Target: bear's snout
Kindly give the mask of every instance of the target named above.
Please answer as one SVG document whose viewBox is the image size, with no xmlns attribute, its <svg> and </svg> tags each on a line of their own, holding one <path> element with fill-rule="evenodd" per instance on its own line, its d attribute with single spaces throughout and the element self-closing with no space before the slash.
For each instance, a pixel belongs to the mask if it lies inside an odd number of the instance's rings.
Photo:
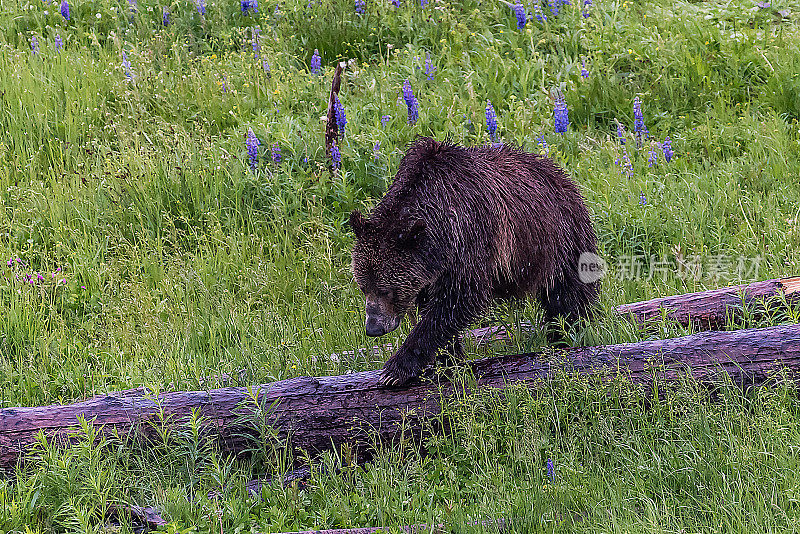
<svg viewBox="0 0 800 534">
<path fill-rule="evenodd" d="M 399 325 L 401 321 L 401 316 L 391 312 L 390 304 L 383 299 L 375 299 L 368 297 L 366 304 L 366 320 L 365 325 L 366 335 L 372 337 L 377 337 L 382 336 L 396 329 Z"/>
</svg>

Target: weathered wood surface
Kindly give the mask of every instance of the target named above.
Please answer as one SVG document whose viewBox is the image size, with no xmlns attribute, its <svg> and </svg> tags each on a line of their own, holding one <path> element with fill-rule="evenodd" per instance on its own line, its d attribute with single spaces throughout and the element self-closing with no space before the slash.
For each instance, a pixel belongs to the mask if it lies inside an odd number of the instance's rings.
<svg viewBox="0 0 800 534">
<path fill-rule="evenodd" d="M 618 306 L 615 311 L 621 316 L 630 317 L 639 324 L 650 324 L 660 320 L 662 313 L 666 313 L 666 317 L 685 326 L 693 325 L 700 330 L 714 329 L 725 325 L 728 317 L 741 318 L 746 307 L 759 316 L 781 305 L 783 296 L 787 303 L 800 303 L 800 277 L 776 279 L 705 291 L 671 296 Z"/>
<path fill-rule="evenodd" d="M 338 96 L 340 90 L 341 80 L 341 75 L 343 70 L 342 63 L 337 63 L 332 81 L 328 104 L 326 117 L 325 140 L 326 152 L 330 161 L 332 161 L 332 147 L 334 142 L 339 143 L 340 135 L 335 117 L 335 100 Z"/>
<path fill-rule="evenodd" d="M 794 378 L 800 370 L 800 324 L 729 332 L 705 332 L 679 338 L 564 350 L 547 355 L 539 353 L 503 356 L 474 361 L 469 363 L 479 386 L 498 388 L 517 382 L 532 384 L 545 380 L 561 370 L 578 373 L 623 373 L 633 382 L 648 385 L 656 378 L 671 379 L 689 372 L 697 379 L 705 381 L 725 372 L 736 384 L 757 385 L 765 382 L 772 372 L 785 367 Z M 394 440 L 404 421 L 408 432 L 421 429 L 421 417 L 438 414 L 440 398 L 453 394 L 453 385 L 445 381 L 437 385 L 429 380 L 418 381 L 403 389 L 386 389 L 377 386 L 380 370 L 337 376 L 295 378 L 254 387 L 260 403 L 269 411 L 268 420 L 282 440 L 288 438 L 294 448 L 315 452 L 326 450 L 345 444 L 368 444 L 374 435 L 384 440 Z M 91 422 L 100 432 L 138 435 L 150 439 L 159 439 L 155 429 L 163 424 L 180 425 L 197 409 L 202 416 L 206 430 L 215 436 L 222 451 L 236 452 L 251 445 L 240 420 L 241 414 L 252 413 L 254 405 L 245 387 L 229 387 L 204 391 L 163 393 L 155 399 L 134 390 L 121 395 L 110 394 L 74 404 L 0 409 L 0 468 L 11 468 L 32 446 L 41 430 L 52 441 L 64 445 L 75 438 L 75 426 L 80 416 Z"/>
</svg>

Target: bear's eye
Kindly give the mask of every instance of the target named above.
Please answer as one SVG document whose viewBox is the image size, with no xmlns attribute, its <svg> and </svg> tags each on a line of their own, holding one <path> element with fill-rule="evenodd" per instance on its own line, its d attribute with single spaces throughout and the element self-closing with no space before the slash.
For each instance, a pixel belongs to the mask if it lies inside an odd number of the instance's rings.
<svg viewBox="0 0 800 534">
<path fill-rule="evenodd" d="M 377 297 L 384 298 L 391 301 L 393 299 L 394 295 L 395 294 L 393 290 L 378 290 L 376 293 Z"/>
</svg>

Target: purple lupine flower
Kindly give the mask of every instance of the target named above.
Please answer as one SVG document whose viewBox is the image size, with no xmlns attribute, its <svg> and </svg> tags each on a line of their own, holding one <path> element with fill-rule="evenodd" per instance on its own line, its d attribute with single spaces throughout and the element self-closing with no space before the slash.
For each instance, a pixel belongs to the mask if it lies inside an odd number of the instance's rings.
<svg viewBox="0 0 800 534">
<path fill-rule="evenodd" d="M 345 129 L 347 122 L 346 114 L 344 108 L 339 99 L 338 96 L 334 95 L 334 108 L 335 120 L 337 125 L 338 131 L 342 137 L 345 135 Z"/>
<path fill-rule="evenodd" d="M 380 121 L 381 121 L 381 125 L 384 126 L 391 120 L 391 116 L 387 115 L 382 115 Z"/>
<path fill-rule="evenodd" d="M 651 143 L 648 160 L 648 167 L 652 167 L 658 164 L 658 154 L 655 147 L 655 143 Z"/>
<path fill-rule="evenodd" d="M 428 80 L 434 80 L 434 72 L 436 71 L 436 67 L 432 65 L 431 59 L 430 57 L 430 53 L 426 53 L 425 70 Z"/>
<path fill-rule="evenodd" d="M 547 143 L 543 134 L 537 139 L 537 140 L 545 156 L 549 156 L 549 148 Z"/>
<path fill-rule="evenodd" d="M 260 143 L 259 139 L 255 135 L 252 128 L 248 128 L 245 145 L 246 145 L 247 150 L 251 168 L 255 172 L 257 161 L 258 147 Z"/>
<path fill-rule="evenodd" d="M 546 465 L 547 467 L 547 475 L 549 479 L 553 482 L 555 481 L 555 472 L 554 465 L 552 459 L 548 458 Z"/>
<path fill-rule="evenodd" d="M 417 122 L 419 115 L 419 109 L 418 102 L 413 93 L 412 87 L 408 79 L 405 79 L 403 86 L 403 97 L 408 109 L 408 124 L 414 124 Z"/>
<path fill-rule="evenodd" d="M 637 147 L 641 147 L 643 137 L 649 136 L 649 132 L 644 123 L 643 116 L 641 109 L 641 102 L 640 97 L 636 96 L 633 103 L 634 117 L 634 129 L 637 142 Z"/>
<path fill-rule="evenodd" d="M 138 5 L 137 0 L 128 0 L 129 4 L 130 14 L 134 14 L 138 12 Z"/>
<path fill-rule="evenodd" d="M 252 47 L 255 59 L 259 59 L 259 53 L 261 49 L 260 38 L 260 28 L 252 28 L 251 32 L 252 34 Z"/>
<path fill-rule="evenodd" d="M 661 146 L 665 161 L 669 163 L 673 157 L 674 153 L 671 146 L 671 141 L 668 135 Z"/>
<path fill-rule="evenodd" d="M 55 49 L 60 52 L 63 47 L 63 42 L 61 36 L 57 33 L 54 39 Z"/>
<path fill-rule="evenodd" d="M 428 2 L 428 0 L 420 0 L 420 5 L 423 9 L 424 8 L 427 6 Z"/>
<path fill-rule="evenodd" d="M 568 126 L 569 124 L 568 111 L 564 95 L 559 94 L 555 99 L 554 108 L 554 122 L 555 132 L 563 134 L 567 132 Z"/>
<path fill-rule="evenodd" d="M 540 6 L 538 2 L 534 3 L 534 11 L 537 21 L 541 23 L 547 22 L 547 18 L 545 14 L 541 11 L 541 6 Z"/>
<path fill-rule="evenodd" d="M 621 145 L 625 145 L 626 139 L 626 133 L 623 125 L 618 121 L 615 122 L 617 122 L 617 126 L 616 131 L 617 137 Z"/>
<path fill-rule="evenodd" d="M 624 150 L 622 158 L 617 158 L 615 162 L 616 165 L 620 166 L 620 174 L 625 173 L 629 179 L 633 174 L 633 167 L 631 161 L 627 152 L 627 149 L 622 149 Z"/>
<path fill-rule="evenodd" d="M 206 13 L 206 4 L 205 0 L 194 0 L 195 2 L 196 8 L 198 12 L 203 17 Z"/>
<path fill-rule="evenodd" d="M 31 37 L 31 51 L 32 55 L 38 55 L 39 51 L 39 46 L 38 39 L 35 35 Z"/>
<path fill-rule="evenodd" d="M 400 5 L 400 0 L 392 0 L 392 3 L 395 7 L 399 8 L 401 4 Z"/>
<path fill-rule="evenodd" d="M 590 12 L 589 10 L 592 5 L 593 5 L 593 1 L 591 0 L 583 0 L 583 4 L 582 15 L 584 18 L 588 18 L 590 16 Z"/>
<path fill-rule="evenodd" d="M 223 93 L 227 93 L 227 75 L 223 73 L 222 78 L 221 85 L 221 89 Z"/>
<path fill-rule="evenodd" d="M 69 21 L 70 19 L 69 5 L 67 0 L 62 0 L 61 4 L 60 9 L 62 15 L 65 20 Z"/>
<path fill-rule="evenodd" d="M 551 14 L 556 18 L 559 14 L 559 1 L 557 0 L 548 0 L 548 4 L 550 9 Z"/>
<path fill-rule="evenodd" d="M 278 143 L 276 142 L 272 144 L 271 150 L 273 163 L 280 164 L 282 160 L 281 150 Z"/>
<path fill-rule="evenodd" d="M 311 59 L 311 71 L 313 74 L 322 75 L 321 68 L 321 56 L 316 48 L 313 55 Z"/>
<path fill-rule="evenodd" d="M 271 72 L 270 65 L 266 58 L 262 60 L 262 67 L 264 72 L 265 72 L 268 79 L 271 78 Z"/>
<path fill-rule="evenodd" d="M 767 9 L 771 7 L 771 3 L 767 1 L 760 1 L 755 4 L 760 8 L 758 9 Z"/>
<path fill-rule="evenodd" d="M 162 11 L 162 24 L 163 26 L 167 26 L 171 24 L 170 17 L 170 13 L 168 8 L 163 6 Z"/>
<path fill-rule="evenodd" d="M 365 8 L 366 4 L 365 0 L 355 0 L 355 12 L 359 14 L 365 14 Z"/>
<path fill-rule="evenodd" d="M 374 160 L 377 161 L 379 160 L 380 152 L 380 141 L 376 141 L 373 146 L 373 150 Z"/>
<path fill-rule="evenodd" d="M 493 142 L 495 141 L 495 137 L 497 129 L 497 119 L 496 114 L 491 101 L 487 100 L 487 103 L 485 111 L 486 117 L 487 130 Z"/>
<path fill-rule="evenodd" d="M 131 64 L 125 51 L 123 49 L 122 54 L 123 59 L 122 64 L 125 74 L 129 81 L 133 81 L 135 76 L 131 70 Z"/>
<path fill-rule="evenodd" d="M 647 202 L 647 198 L 644 192 L 643 191 L 640 193 L 639 204 L 642 206 L 646 206 Z"/>
<path fill-rule="evenodd" d="M 240 0 L 240 5 L 241 13 L 246 16 L 248 15 L 251 9 L 254 13 L 258 13 L 258 4 L 257 0 Z M 277 5 L 276 8 L 277 10 Z"/>
<path fill-rule="evenodd" d="M 587 69 L 586 68 L 586 63 L 585 58 L 582 58 L 582 65 L 581 74 L 582 78 L 586 79 L 589 77 L 589 73 Z"/>
<path fill-rule="evenodd" d="M 518 1 L 513 7 L 517 20 L 517 25 L 518 29 L 522 29 L 526 26 L 527 20 L 527 15 L 524 6 Z"/>
<path fill-rule="evenodd" d="M 334 138 L 331 147 L 331 159 L 333 168 L 338 169 L 341 165 L 341 153 L 339 148 Z"/>
</svg>

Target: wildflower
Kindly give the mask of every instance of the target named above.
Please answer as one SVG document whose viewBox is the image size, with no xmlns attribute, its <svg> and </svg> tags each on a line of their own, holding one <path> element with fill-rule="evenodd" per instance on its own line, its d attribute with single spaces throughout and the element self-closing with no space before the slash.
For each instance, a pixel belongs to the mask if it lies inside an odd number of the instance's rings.
<svg viewBox="0 0 800 534">
<path fill-rule="evenodd" d="M 650 134 L 644 123 L 643 116 L 641 109 L 641 100 L 637 95 L 634 100 L 633 108 L 634 110 L 634 129 L 637 141 L 637 146 L 641 147 L 642 136 L 646 137 Z"/>
<path fill-rule="evenodd" d="M 618 139 L 621 145 L 624 145 L 626 140 L 626 134 L 623 126 L 618 120 L 617 122 L 617 127 L 616 131 Z"/>
<path fill-rule="evenodd" d="M 345 127 L 347 123 L 346 113 L 338 97 L 334 95 L 334 110 L 335 118 L 338 130 L 342 137 L 345 135 Z"/>
<path fill-rule="evenodd" d="M 550 480 L 554 482 L 555 478 L 554 465 L 552 459 L 548 458 L 547 463 L 547 474 L 550 479 Z"/>
<path fill-rule="evenodd" d="M 544 135 L 541 135 L 537 140 L 545 156 L 549 156 L 549 148 L 547 143 L 544 137 Z"/>
<path fill-rule="evenodd" d="M 420 5 L 423 9 L 424 8 L 427 6 L 428 2 L 428 0 L 420 0 Z"/>
<path fill-rule="evenodd" d="M 658 154 L 654 145 L 655 144 L 651 144 L 649 152 L 648 163 L 648 167 L 652 167 L 658 164 Z"/>
<path fill-rule="evenodd" d="M 138 12 L 138 5 L 137 0 L 127 0 L 129 1 L 129 5 L 130 13 L 134 14 Z"/>
<path fill-rule="evenodd" d="M 67 0 L 62 0 L 61 4 L 60 9 L 62 15 L 65 20 L 69 21 L 70 19 L 69 5 Z"/>
<path fill-rule="evenodd" d="M 559 1 L 557 0 L 548 0 L 548 4 L 552 15 L 556 17 L 559 15 Z"/>
<path fill-rule="evenodd" d="M 251 10 L 255 13 L 259 12 L 258 11 L 258 0 L 240 0 L 240 7 L 242 14 L 246 16 L 249 14 L 249 10 Z M 277 10 L 277 5 L 276 8 Z"/>
<path fill-rule="evenodd" d="M 36 36 L 32 36 L 31 39 L 31 53 L 34 55 L 38 55 L 39 51 L 39 46 L 38 39 Z"/>
<path fill-rule="evenodd" d="M 341 154 L 338 146 L 337 145 L 335 140 L 333 139 L 331 149 L 331 156 L 332 164 L 333 168 L 337 168 L 338 169 L 341 165 Z"/>
<path fill-rule="evenodd" d="M 413 93 L 411 85 L 408 79 L 406 79 L 403 85 L 403 97 L 408 109 L 408 124 L 415 124 L 419 118 L 418 102 Z"/>
<path fill-rule="evenodd" d="M 487 130 L 491 138 L 494 142 L 497 129 L 497 121 L 496 114 L 491 101 L 487 100 L 486 111 L 486 118 Z"/>
<path fill-rule="evenodd" d="M 252 47 L 255 59 L 259 59 L 259 53 L 261 48 L 260 41 L 260 32 L 259 28 L 252 28 Z"/>
<path fill-rule="evenodd" d="M 170 13 L 167 7 L 163 7 L 162 10 L 162 22 L 163 26 L 168 26 L 170 23 Z"/>
<path fill-rule="evenodd" d="M 131 64 L 125 51 L 123 49 L 122 54 L 123 59 L 122 66 L 125 72 L 126 77 L 133 82 L 134 77 L 135 77 L 131 70 Z"/>
<path fill-rule="evenodd" d="M 633 167 L 631 161 L 625 148 L 624 151 L 622 158 L 617 158 L 615 162 L 616 165 L 620 166 L 620 173 L 625 173 L 629 179 L 633 174 Z"/>
<path fill-rule="evenodd" d="M 669 163 L 673 157 L 674 153 L 671 146 L 671 141 L 668 135 L 664 141 L 661 148 L 666 162 Z"/>
<path fill-rule="evenodd" d="M 399 8 L 400 6 L 400 0 L 392 0 L 392 4 L 396 7 Z"/>
<path fill-rule="evenodd" d="M 361 14 L 365 14 L 365 8 L 366 4 L 365 0 L 355 0 L 355 9 L 356 13 Z"/>
<path fill-rule="evenodd" d="M 194 0 L 198 13 L 203 17 L 206 13 L 206 7 L 205 0 Z"/>
<path fill-rule="evenodd" d="M 56 35 L 54 39 L 55 49 L 60 52 L 63 47 L 63 42 L 61 37 L 60 34 L 56 34 Z"/>
<path fill-rule="evenodd" d="M 426 55 L 425 70 L 428 80 L 434 80 L 434 74 L 436 67 L 432 65 L 432 64 L 429 52 Z"/>
<path fill-rule="evenodd" d="M 279 164 L 281 163 L 282 159 L 281 150 L 277 142 L 274 142 L 271 148 L 272 158 L 274 163 Z"/>
<path fill-rule="evenodd" d="M 384 126 L 391 120 L 391 116 L 387 115 L 383 115 L 380 120 L 381 121 L 381 125 Z"/>
<path fill-rule="evenodd" d="M 317 49 L 315 49 L 314 53 L 311 59 L 311 72 L 314 74 L 321 75 L 321 58 Z"/>
<path fill-rule="evenodd" d="M 759 9 L 767 9 L 771 7 L 771 3 L 767 1 L 760 1 L 755 4 L 757 5 Z"/>
<path fill-rule="evenodd" d="M 377 161 L 379 160 L 380 152 L 380 141 L 376 141 L 373 146 L 373 150 L 374 160 Z"/>
<path fill-rule="evenodd" d="M 581 74 L 582 78 L 586 79 L 589 77 L 589 73 L 587 69 L 586 70 L 586 65 L 585 58 L 582 58 L 582 65 Z"/>
<path fill-rule="evenodd" d="M 517 25 L 518 29 L 523 29 L 526 25 L 527 21 L 527 17 L 524 6 L 518 1 L 513 7 L 517 20 Z"/>
<path fill-rule="evenodd" d="M 227 77 L 224 73 L 222 76 L 221 87 L 223 93 L 227 93 Z"/>
<path fill-rule="evenodd" d="M 647 198 L 644 192 L 643 191 L 640 193 L 639 204 L 642 206 L 646 206 L 647 202 Z"/>
<path fill-rule="evenodd" d="M 263 71 L 266 73 L 267 78 L 271 78 L 271 72 L 270 65 L 267 60 L 268 59 L 263 59 L 262 64 Z"/>
<path fill-rule="evenodd" d="M 587 19 L 590 15 L 589 7 L 590 8 L 593 4 L 593 0 L 583 0 L 583 5 L 582 16 Z"/>
<path fill-rule="evenodd" d="M 251 168 L 255 172 L 257 161 L 257 157 L 258 147 L 260 144 L 260 142 L 253 132 L 252 128 L 249 128 L 247 134 L 245 143 L 247 150 Z"/>
<path fill-rule="evenodd" d="M 547 21 L 547 19 L 546 15 L 542 12 L 541 7 L 538 3 L 534 3 L 534 10 L 536 18 L 538 22 L 543 23 Z"/>
<path fill-rule="evenodd" d="M 555 132 L 563 134 L 566 133 L 569 124 L 568 111 L 564 96 L 560 94 L 555 98 L 554 109 L 554 120 Z"/>
</svg>

